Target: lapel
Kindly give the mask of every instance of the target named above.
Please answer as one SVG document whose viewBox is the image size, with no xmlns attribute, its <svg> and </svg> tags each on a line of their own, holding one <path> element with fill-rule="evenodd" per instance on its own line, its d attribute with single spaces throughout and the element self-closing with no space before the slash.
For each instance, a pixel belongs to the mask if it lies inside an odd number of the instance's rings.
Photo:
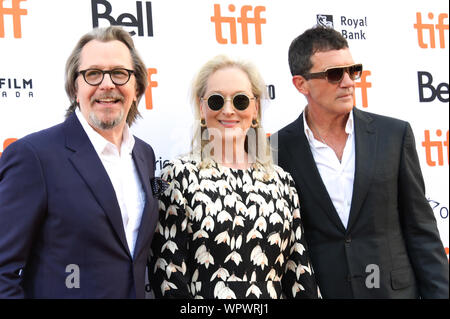
<svg viewBox="0 0 450 319">
<path fill-rule="evenodd" d="M 360 210 L 366 196 L 374 173 L 374 169 L 377 155 L 377 136 L 375 128 L 372 122 L 373 120 L 370 115 L 355 108 L 353 109 L 354 115 L 355 150 L 355 175 L 353 187 L 352 201 L 347 230 L 349 232 L 359 216 Z"/>
<path fill-rule="evenodd" d="M 290 141 L 286 141 L 286 145 L 290 145 L 287 149 L 291 159 L 296 159 L 294 163 L 290 160 L 294 167 L 291 174 L 296 175 L 302 181 L 302 185 L 299 187 L 308 187 L 309 192 L 305 193 L 313 197 L 313 201 L 317 203 L 341 232 L 345 232 L 345 228 L 342 223 L 331 200 L 318 170 L 311 151 L 309 143 L 304 133 L 303 112 L 298 119 L 292 124 L 290 132 Z"/>
<path fill-rule="evenodd" d="M 66 147 L 73 151 L 72 155 L 69 159 L 77 171 L 81 176 L 96 199 L 98 203 L 103 209 L 120 241 L 122 246 L 131 258 L 131 255 L 127 243 L 120 209 L 113 186 L 105 169 L 99 157 L 91 143 L 88 137 L 74 113 L 72 113 L 64 123 L 64 130 L 66 137 Z"/>
<path fill-rule="evenodd" d="M 152 219 L 156 216 L 152 216 L 152 212 L 156 211 L 156 207 L 157 201 L 153 196 L 151 189 L 150 183 L 150 179 L 154 177 L 154 165 L 152 170 L 149 165 L 150 158 L 146 160 L 144 155 L 140 150 L 139 143 L 137 139 L 135 145 L 133 149 L 132 156 L 138 172 L 142 186 L 146 196 L 146 201 L 142 215 L 134 252 L 134 256 L 138 256 L 139 252 L 145 247 L 145 240 L 149 238 L 148 233 L 155 227 L 152 227 Z"/>
</svg>

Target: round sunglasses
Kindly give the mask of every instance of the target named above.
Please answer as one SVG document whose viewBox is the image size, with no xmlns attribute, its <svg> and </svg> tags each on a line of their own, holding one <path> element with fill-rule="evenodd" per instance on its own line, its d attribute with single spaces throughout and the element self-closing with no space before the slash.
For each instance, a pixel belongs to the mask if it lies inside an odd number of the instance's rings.
<svg viewBox="0 0 450 319">
<path fill-rule="evenodd" d="M 79 71 L 77 72 L 82 75 L 86 83 L 92 86 L 97 86 L 101 84 L 104 78 L 105 74 L 109 74 L 112 82 L 117 86 L 121 86 L 126 84 L 129 80 L 131 76 L 135 71 L 123 68 L 117 68 L 110 70 L 103 70 L 93 68 Z"/>
<path fill-rule="evenodd" d="M 232 101 L 234 108 L 240 111 L 244 111 L 250 105 L 250 101 L 256 99 L 256 97 L 250 97 L 243 93 L 239 93 L 235 94 L 232 98 L 224 98 L 221 94 L 217 93 L 213 93 L 207 98 L 201 98 L 201 100 L 206 101 L 209 108 L 214 111 L 219 111 L 224 105 L 226 101 Z"/>
<path fill-rule="evenodd" d="M 310 73 L 303 75 L 306 80 L 322 78 L 326 78 L 330 83 L 339 83 L 342 79 L 344 77 L 344 73 L 347 72 L 349 76 L 353 81 L 359 79 L 361 76 L 363 68 L 362 64 L 353 64 L 353 65 L 333 67 L 329 68 L 322 72 Z"/>
</svg>

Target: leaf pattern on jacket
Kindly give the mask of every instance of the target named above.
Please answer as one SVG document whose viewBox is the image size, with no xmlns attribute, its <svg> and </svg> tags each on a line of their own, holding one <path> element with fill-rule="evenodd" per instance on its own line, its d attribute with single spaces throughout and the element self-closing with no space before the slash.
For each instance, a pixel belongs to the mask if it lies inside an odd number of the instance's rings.
<svg viewBox="0 0 450 319">
<path fill-rule="evenodd" d="M 232 169 L 215 163 L 212 167 L 200 169 L 200 164 L 190 157 L 170 161 L 162 171 L 162 178 L 170 182 L 170 186 L 160 197 L 160 215 L 158 225 L 153 239 L 149 270 L 150 281 L 157 298 L 318 298 L 320 294 L 309 259 L 302 228 L 299 201 L 292 177 L 278 166 L 274 165 L 274 172 L 269 180 L 265 181 L 263 172 L 252 168 L 245 170 Z"/>
</svg>

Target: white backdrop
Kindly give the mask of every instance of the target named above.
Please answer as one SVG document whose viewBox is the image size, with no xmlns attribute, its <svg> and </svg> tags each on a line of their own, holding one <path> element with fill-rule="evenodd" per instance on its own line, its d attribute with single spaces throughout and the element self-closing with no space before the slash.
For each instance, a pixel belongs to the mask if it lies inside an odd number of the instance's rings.
<svg viewBox="0 0 450 319">
<path fill-rule="evenodd" d="M 151 86 L 138 107 L 143 116 L 132 128 L 135 135 L 150 143 L 156 151 L 159 169 L 163 162 L 189 149 L 193 111 L 188 98 L 192 78 L 201 65 L 214 56 L 222 53 L 251 60 L 257 65 L 271 90 L 271 99 L 263 109 L 263 125 L 268 133 L 273 133 L 295 119 L 307 102 L 293 87 L 287 61 L 289 43 L 303 31 L 324 20 L 347 36 L 355 62 L 363 63 L 365 71 L 355 95 L 356 106 L 367 111 L 409 120 L 413 128 L 426 186 L 426 191 L 437 220 L 441 237 L 448 253 L 449 240 L 448 213 L 449 185 L 449 153 L 448 143 L 449 121 L 449 3 L 443 0 L 379 1 L 349 1 L 249 0 L 159 0 L 147 1 L 123 0 L 0 0 L 0 151 L 13 140 L 63 121 L 65 111 L 69 104 L 64 89 L 64 70 L 65 62 L 78 39 L 96 25 L 107 26 L 112 23 L 126 24 L 125 29 L 134 33 L 133 38 L 138 49 L 151 72 Z M 249 43 L 243 43 L 246 34 Z"/>
</svg>

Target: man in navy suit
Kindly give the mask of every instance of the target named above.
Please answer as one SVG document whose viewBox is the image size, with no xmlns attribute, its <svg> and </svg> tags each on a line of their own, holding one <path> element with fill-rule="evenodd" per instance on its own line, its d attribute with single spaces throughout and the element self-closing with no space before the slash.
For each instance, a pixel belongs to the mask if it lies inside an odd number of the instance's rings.
<svg viewBox="0 0 450 319">
<path fill-rule="evenodd" d="M 346 40 L 340 33 L 330 28 L 316 27 L 306 31 L 292 42 L 289 51 L 289 63 L 295 88 L 306 97 L 308 103 L 303 113 L 293 122 L 273 136 L 273 140 L 278 142 L 278 155 L 279 165 L 291 173 L 298 190 L 306 239 L 318 282 L 323 298 L 449 298 L 449 271 L 447 258 L 440 238 L 433 212 L 425 197 L 425 189 L 412 130 L 407 122 L 358 110 L 353 104 L 353 94 L 356 80 L 362 75 L 362 65 L 354 62 Z"/>
<path fill-rule="evenodd" d="M 148 253 L 157 218 L 157 202 L 152 193 L 151 180 L 154 176 L 155 156 L 151 146 L 132 135 L 129 128 L 139 114 L 137 106 L 147 87 L 146 67 L 136 51 L 130 35 L 118 26 L 92 30 L 82 37 L 74 49 L 66 64 L 66 89 L 71 103 L 63 123 L 20 139 L 7 148 L 0 159 L 0 298 L 145 298 L 145 271 Z"/>
</svg>

